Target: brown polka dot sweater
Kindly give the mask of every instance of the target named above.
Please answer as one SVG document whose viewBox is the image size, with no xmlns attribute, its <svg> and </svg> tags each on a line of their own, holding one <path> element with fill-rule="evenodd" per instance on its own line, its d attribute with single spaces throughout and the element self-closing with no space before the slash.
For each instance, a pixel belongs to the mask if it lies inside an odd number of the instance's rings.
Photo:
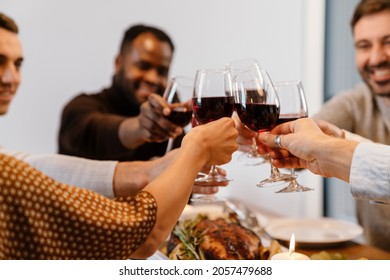
<svg viewBox="0 0 390 280">
<path fill-rule="evenodd" d="M 128 259 L 135 250 L 144 242 L 155 223 L 157 207 L 154 197 L 149 192 L 140 192 L 137 196 L 124 199 L 112 200 L 91 191 L 59 183 L 28 165 L 12 157 L 0 154 L 0 259 Z"/>
</svg>

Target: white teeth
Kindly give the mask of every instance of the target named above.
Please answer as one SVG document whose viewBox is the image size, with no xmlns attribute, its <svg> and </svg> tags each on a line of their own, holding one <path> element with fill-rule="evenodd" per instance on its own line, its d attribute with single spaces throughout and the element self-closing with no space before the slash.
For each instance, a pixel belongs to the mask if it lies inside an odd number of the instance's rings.
<svg viewBox="0 0 390 280">
<path fill-rule="evenodd" d="M 377 70 L 373 71 L 373 73 L 375 76 L 382 77 L 390 74 L 390 70 L 386 69 L 387 70 Z"/>
</svg>

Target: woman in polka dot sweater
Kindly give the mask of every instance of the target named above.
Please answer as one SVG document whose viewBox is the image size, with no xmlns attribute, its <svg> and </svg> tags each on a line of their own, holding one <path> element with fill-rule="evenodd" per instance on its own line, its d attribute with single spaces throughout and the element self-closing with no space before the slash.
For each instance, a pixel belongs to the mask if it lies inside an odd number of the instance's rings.
<svg viewBox="0 0 390 280">
<path fill-rule="evenodd" d="M 123 187 L 119 184 L 119 189 L 114 190 L 117 199 L 113 200 L 92 191 L 61 183 L 42 173 L 30 165 L 0 151 L 0 259 L 112 259 L 145 258 L 152 254 L 170 233 L 187 202 L 191 193 L 194 179 L 201 167 L 228 163 L 231 159 L 231 155 L 237 148 L 236 140 L 237 132 L 232 119 L 224 118 L 217 121 L 193 128 L 183 140 L 181 148 L 176 151 L 162 173 L 142 189 L 133 190 L 132 195 L 121 199 Z M 0 12 L 0 115 L 5 114 L 15 94 L 20 81 L 20 67 L 23 59 L 16 25 Z M 113 177 L 114 182 L 127 174 L 125 169 L 114 171 L 121 174 Z"/>
<path fill-rule="evenodd" d="M 187 202 L 190 196 L 194 179 L 203 165 L 224 164 L 231 160 L 231 154 L 238 148 L 235 141 L 237 134 L 233 120 L 226 118 L 192 129 L 184 139 L 175 159 L 163 173 L 136 195 L 122 199 L 112 200 L 91 191 L 59 183 L 23 162 L 0 153 L 0 258 L 5 259 L 113 259 L 144 258 L 153 254 L 170 233 Z"/>
</svg>

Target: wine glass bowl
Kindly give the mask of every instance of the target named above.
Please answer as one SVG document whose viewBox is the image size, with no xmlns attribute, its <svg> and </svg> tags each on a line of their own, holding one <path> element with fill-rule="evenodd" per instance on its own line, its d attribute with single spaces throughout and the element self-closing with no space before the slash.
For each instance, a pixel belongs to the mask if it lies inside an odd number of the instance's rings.
<svg viewBox="0 0 390 280">
<path fill-rule="evenodd" d="M 275 126 L 279 116 L 280 105 L 278 95 L 268 74 L 265 70 L 255 67 L 250 67 L 238 72 L 233 80 L 234 90 L 236 97 L 236 111 L 242 123 L 246 125 L 250 129 L 258 133 L 261 133 L 269 131 Z M 272 161 L 270 159 L 271 173 L 270 177 L 259 182 L 257 186 L 261 187 L 278 182 L 285 181 L 290 178 L 289 175 L 281 173 L 277 168 L 273 166 Z"/>
<path fill-rule="evenodd" d="M 225 117 L 231 117 L 234 110 L 234 98 L 232 88 L 231 74 L 229 70 L 223 69 L 201 69 L 196 72 L 194 92 L 193 91 L 192 106 L 193 114 L 196 121 L 197 125 L 202 125 L 219 119 Z M 196 178 L 195 181 L 197 185 L 203 185 L 208 186 L 212 183 L 221 183 L 230 181 L 229 179 L 219 174 L 216 166 L 212 166 L 209 173 L 205 176 Z M 213 202 L 221 200 L 214 195 L 196 195 L 190 200 L 197 202 Z"/>
<path fill-rule="evenodd" d="M 268 161 L 263 155 L 259 153 L 257 149 L 258 149 L 255 138 L 253 136 L 251 145 L 247 145 L 245 152 L 241 153 L 238 158 L 238 163 L 243 165 L 252 166 L 259 165 Z M 252 68 L 256 69 L 260 69 L 260 66 L 257 60 L 253 58 L 243 58 L 241 59 L 233 60 L 227 63 L 225 67 L 231 71 L 232 75 L 232 79 L 234 80 L 238 72 L 243 71 L 241 70 Z"/>
<path fill-rule="evenodd" d="M 193 108 L 194 114 L 198 124 L 205 124 L 209 122 L 217 120 L 223 117 L 231 117 L 234 107 L 234 99 L 231 97 L 204 97 L 200 98 L 193 98 Z"/>
<path fill-rule="evenodd" d="M 188 125 L 191 121 L 192 115 L 192 110 L 188 110 L 188 108 L 184 107 L 173 107 L 172 109 L 171 107 L 171 112 L 169 116 L 165 117 L 173 123 L 179 126 L 184 127 Z"/>
<path fill-rule="evenodd" d="M 273 83 L 278 94 L 281 106 L 279 117 L 276 124 L 280 124 L 302 118 L 308 117 L 308 109 L 305 95 L 303 86 L 301 81 L 298 80 L 294 81 L 286 81 Z M 289 183 L 286 187 L 276 192 L 278 193 L 303 192 L 314 190 L 298 183 L 296 174 L 294 169 L 291 169 L 291 173 Z"/>
<path fill-rule="evenodd" d="M 170 79 L 163 96 L 167 101 L 170 106 L 171 113 L 165 118 L 176 125 L 183 127 L 183 128 L 190 124 L 193 115 L 191 103 L 194 85 L 194 80 L 190 78 L 182 76 L 177 76 Z M 169 138 L 169 139 L 166 151 L 167 153 L 171 150 L 173 142 L 173 138 Z"/>
</svg>

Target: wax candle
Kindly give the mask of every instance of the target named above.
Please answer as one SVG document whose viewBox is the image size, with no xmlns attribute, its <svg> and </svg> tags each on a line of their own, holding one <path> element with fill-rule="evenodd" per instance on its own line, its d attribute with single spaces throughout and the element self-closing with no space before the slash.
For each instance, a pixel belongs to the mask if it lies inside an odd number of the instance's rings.
<svg viewBox="0 0 390 280">
<path fill-rule="evenodd" d="M 284 252 L 282 253 L 278 253 L 272 256 L 271 260 L 310 260 L 310 258 L 309 257 L 305 255 L 300 253 L 294 252 L 291 254 L 288 252 Z"/>
<path fill-rule="evenodd" d="M 290 239 L 289 252 L 285 252 L 279 253 L 276 254 L 271 257 L 271 260 L 309 260 L 311 259 L 307 256 L 303 254 L 295 252 L 295 236 L 293 233 Z"/>
</svg>

